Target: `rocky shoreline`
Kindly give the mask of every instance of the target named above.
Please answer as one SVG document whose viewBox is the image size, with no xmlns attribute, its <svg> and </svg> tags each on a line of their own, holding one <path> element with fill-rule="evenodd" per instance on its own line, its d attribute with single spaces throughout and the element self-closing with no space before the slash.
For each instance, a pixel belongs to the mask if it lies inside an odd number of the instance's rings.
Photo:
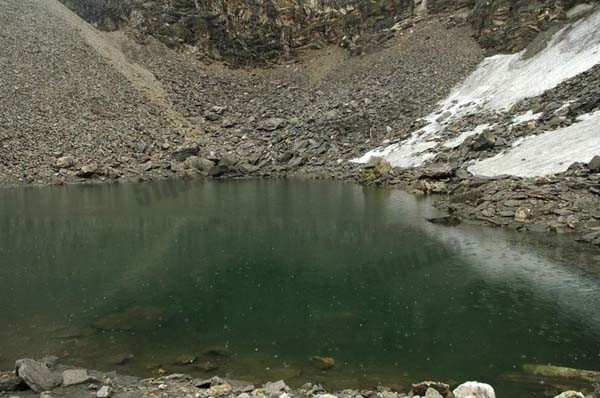
<svg viewBox="0 0 600 398">
<path fill-rule="evenodd" d="M 256 386 L 249 382 L 239 380 L 225 379 L 215 376 L 209 379 L 199 379 L 183 374 L 163 374 L 156 377 L 142 379 L 130 376 L 121 375 L 116 372 L 103 372 L 67 366 L 59 363 L 57 357 L 45 357 L 40 360 L 22 359 L 16 361 L 16 371 L 0 372 L 0 396 L 8 396 L 14 398 L 38 397 L 43 398 L 62 397 L 71 398 L 89 396 L 100 398 L 146 398 L 171 397 L 196 398 L 336 398 L 496 398 L 494 388 L 488 384 L 476 382 L 466 382 L 453 388 L 448 384 L 442 382 L 426 381 L 413 384 L 408 391 L 399 391 L 383 386 L 373 386 L 372 390 L 346 389 L 334 392 L 327 392 L 320 384 L 307 383 L 297 388 L 291 388 L 282 380 L 267 383 L 261 386 Z M 587 395 L 574 391 L 565 391 L 554 398 L 596 398 L 598 391 L 591 392 Z"/>
</svg>

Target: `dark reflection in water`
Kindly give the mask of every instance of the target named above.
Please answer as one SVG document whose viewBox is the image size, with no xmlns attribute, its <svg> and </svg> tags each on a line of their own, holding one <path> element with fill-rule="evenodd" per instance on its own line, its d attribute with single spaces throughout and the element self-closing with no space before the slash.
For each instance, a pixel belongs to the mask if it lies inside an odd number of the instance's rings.
<svg viewBox="0 0 600 398">
<path fill-rule="evenodd" d="M 377 384 L 398 385 L 431 378 L 457 382 L 472 379 L 489 382 L 513 398 L 539 396 L 549 387 L 536 386 L 538 379 L 526 378 L 518 372 L 524 362 L 600 369 L 600 300 L 599 253 L 566 241 L 521 236 L 497 230 L 470 227 L 444 228 L 424 223 L 422 218 L 435 214 L 429 205 L 396 191 L 370 189 L 334 182 L 277 181 L 248 181 L 240 182 L 206 182 L 186 187 L 165 184 L 29 189 L 0 191 L 0 365 L 9 370 L 17 357 L 54 354 L 71 363 L 149 376 L 159 368 L 202 376 L 214 373 L 259 381 L 284 378 L 291 384 L 320 380 L 331 387 L 372 387 Z M 314 366 L 311 356 L 334 357 L 337 366 L 325 372 Z M 532 386 L 514 385 L 514 379 L 530 381 Z M 195 363 L 183 367 L 181 363 L 196 357 Z"/>
</svg>

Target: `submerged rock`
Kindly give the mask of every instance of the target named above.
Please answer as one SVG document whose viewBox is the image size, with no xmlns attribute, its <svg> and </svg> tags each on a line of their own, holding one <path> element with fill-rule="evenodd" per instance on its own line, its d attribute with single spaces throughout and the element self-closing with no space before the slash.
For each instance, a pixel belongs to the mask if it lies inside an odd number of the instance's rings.
<svg viewBox="0 0 600 398">
<path fill-rule="evenodd" d="M 600 383 L 600 372 L 596 371 L 576 369 L 572 368 L 562 367 L 548 365 L 526 364 L 523 367 L 523 372 L 539 376 L 564 378 L 584 380 L 595 383 Z"/>
<path fill-rule="evenodd" d="M 61 381 L 60 377 L 53 373 L 49 367 L 44 363 L 30 359 L 21 359 L 16 361 L 16 365 L 17 375 L 34 391 L 39 393 L 44 391 L 48 391 L 60 385 Z"/>
<path fill-rule="evenodd" d="M 433 224 L 449 226 L 456 226 L 460 224 L 461 224 L 461 222 L 460 218 L 452 215 L 440 217 L 432 218 L 427 218 L 426 220 L 431 223 Z"/>
<path fill-rule="evenodd" d="M 321 370 L 328 370 L 334 367 L 335 365 L 335 359 L 331 357 L 325 357 L 315 356 L 311 358 L 311 359 L 313 366 Z"/>
<path fill-rule="evenodd" d="M 223 358 L 230 357 L 232 354 L 230 350 L 228 348 L 224 347 L 210 347 L 202 352 L 203 357 L 204 356 L 213 357 L 219 357 Z"/>
<path fill-rule="evenodd" d="M 473 381 L 464 383 L 457 387 L 453 392 L 455 398 L 495 398 L 495 392 L 493 388 L 488 384 L 476 382 Z"/>
<path fill-rule="evenodd" d="M 128 331 L 149 329 L 156 327 L 169 318 L 172 314 L 168 309 L 159 307 L 149 307 L 133 306 L 121 312 L 109 315 L 93 323 L 93 325 L 96 329 L 111 331 Z"/>
</svg>

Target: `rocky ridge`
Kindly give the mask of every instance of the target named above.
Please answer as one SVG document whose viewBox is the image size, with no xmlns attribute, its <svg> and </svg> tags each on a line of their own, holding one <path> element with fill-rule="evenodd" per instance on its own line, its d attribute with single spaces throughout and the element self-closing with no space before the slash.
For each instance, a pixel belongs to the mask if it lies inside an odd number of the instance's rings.
<svg viewBox="0 0 600 398">
<path fill-rule="evenodd" d="M 149 1 L 130 0 L 110 1 L 88 0 L 61 0 L 87 20 L 106 30 L 112 30 L 127 25 L 142 36 L 151 35 L 171 47 L 193 46 L 209 59 L 224 59 L 235 65 L 262 63 L 291 55 L 296 49 L 308 46 L 321 48 L 327 43 L 349 48 L 353 54 L 360 54 L 374 42 L 385 39 L 386 31 L 409 16 L 430 14 L 443 16 L 449 13 L 447 23 L 454 25 L 470 25 L 478 42 L 490 54 L 523 50 L 541 31 L 552 29 L 589 5 L 583 0 L 539 0 L 527 2 L 516 2 L 508 0 L 353 0 L 338 1 L 316 0 L 236 0 L 224 2 L 217 1 L 171 0 Z M 582 3 L 580 8 L 573 10 L 574 6 Z"/>
</svg>

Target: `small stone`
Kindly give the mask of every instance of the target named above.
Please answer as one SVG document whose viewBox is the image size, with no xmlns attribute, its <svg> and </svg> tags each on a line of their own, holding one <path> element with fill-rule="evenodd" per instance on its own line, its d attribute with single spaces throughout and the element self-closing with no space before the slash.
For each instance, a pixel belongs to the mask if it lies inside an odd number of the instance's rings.
<svg viewBox="0 0 600 398">
<path fill-rule="evenodd" d="M 107 385 L 103 386 L 96 392 L 96 397 L 99 398 L 108 398 L 111 396 L 112 392 L 112 390 L 110 386 L 105 386 Z"/>
<path fill-rule="evenodd" d="M 286 120 L 281 118 L 269 118 L 264 120 L 259 123 L 258 128 L 259 130 L 268 131 L 274 131 L 282 127 L 286 122 Z"/>
<path fill-rule="evenodd" d="M 66 157 L 61 157 L 56 160 L 55 164 L 56 168 L 63 169 L 68 169 L 73 167 L 75 162 L 73 158 L 69 156 L 64 156 Z"/>
<path fill-rule="evenodd" d="M 51 393 L 52 392 L 43 392 L 40 394 L 40 398 L 51 398 L 53 397 Z"/>
<path fill-rule="evenodd" d="M 443 398 L 441 394 L 436 390 L 432 388 L 428 388 L 425 395 L 425 398 Z"/>
<path fill-rule="evenodd" d="M 98 168 L 97 164 L 92 163 L 81 167 L 81 168 L 77 174 L 77 176 L 84 178 L 90 178 L 94 176 L 97 172 Z"/>
<path fill-rule="evenodd" d="M 209 388 L 206 392 L 209 396 L 218 397 L 229 395 L 232 391 L 232 387 L 228 384 L 223 384 L 219 385 L 216 385 Z"/>
<path fill-rule="evenodd" d="M 533 211 L 529 208 L 519 207 L 515 212 L 515 221 L 520 222 L 524 222 L 528 221 L 531 217 Z"/>
<path fill-rule="evenodd" d="M 269 395 L 274 394 L 272 395 L 278 394 L 283 391 L 288 391 L 290 390 L 283 380 L 279 380 L 279 381 L 271 383 L 266 383 L 264 386 L 265 393 Z"/>
</svg>

